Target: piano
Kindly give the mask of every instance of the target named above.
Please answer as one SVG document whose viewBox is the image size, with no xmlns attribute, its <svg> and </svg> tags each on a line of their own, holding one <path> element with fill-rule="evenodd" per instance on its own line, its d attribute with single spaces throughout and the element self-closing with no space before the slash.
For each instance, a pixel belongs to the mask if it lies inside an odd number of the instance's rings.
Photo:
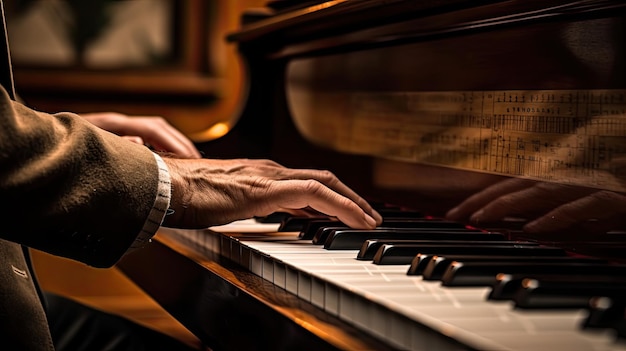
<svg viewBox="0 0 626 351">
<path fill-rule="evenodd" d="M 212 350 L 626 350 L 626 273 L 625 159 L 626 153 L 626 3 L 618 0 L 276 0 L 242 14 L 242 27 L 225 38 L 237 45 L 248 72 L 248 91 L 239 116 L 224 137 L 197 145 L 209 158 L 270 158 L 289 167 L 328 169 L 381 209 L 386 222 L 372 233 L 352 232 L 325 218 L 313 222 L 279 214 L 201 230 L 161 229 L 152 244 L 127 256 L 118 266 Z M 451 221 L 449 210 L 484 193 L 500 194 L 481 205 L 500 204 L 501 217 L 463 215 Z"/>
</svg>

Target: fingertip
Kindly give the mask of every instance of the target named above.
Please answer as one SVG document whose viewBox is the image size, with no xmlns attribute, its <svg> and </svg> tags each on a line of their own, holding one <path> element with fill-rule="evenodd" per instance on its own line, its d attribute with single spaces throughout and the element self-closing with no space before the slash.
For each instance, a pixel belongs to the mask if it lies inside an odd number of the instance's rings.
<svg viewBox="0 0 626 351">
<path fill-rule="evenodd" d="M 458 208 L 459 207 L 455 207 L 450 210 L 445 214 L 445 218 L 449 219 L 450 220 L 456 220 L 460 219 L 459 216 L 460 212 Z"/>
<path fill-rule="evenodd" d="M 374 228 L 381 222 L 379 222 L 374 218 L 367 214 L 365 214 L 364 217 L 365 221 L 369 228 Z"/>
<path fill-rule="evenodd" d="M 376 210 L 372 210 L 372 214 L 370 218 L 371 218 L 374 220 L 374 224 L 377 226 L 381 224 L 382 224 L 383 219 L 382 215 L 379 214 Z"/>
<path fill-rule="evenodd" d="M 532 221 L 523 226 L 523 231 L 527 233 L 536 233 L 540 230 L 537 228 L 541 226 L 537 224 L 537 221 Z"/>
<path fill-rule="evenodd" d="M 476 224 L 480 223 L 480 222 L 485 220 L 485 211 L 483 210 L 479 210 L 470 216 L 470 222 Z"/>
<path fill-rule="evenodd" d="M 202 153 L 198 150 L 196 148 L 192 148 L 191 151 L 191 158 L 199 159 L 203 157 Z"/>
</svg>

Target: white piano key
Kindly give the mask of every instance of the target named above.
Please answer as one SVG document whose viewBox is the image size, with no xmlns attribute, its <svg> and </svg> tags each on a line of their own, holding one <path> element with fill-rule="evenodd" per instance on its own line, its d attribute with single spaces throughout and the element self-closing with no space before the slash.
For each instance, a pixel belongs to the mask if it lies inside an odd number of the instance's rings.
<svg viewBox="0 0 626 351">
<path fill-rule="evenodd" d="M 273 280 L 272 282 L 277 286 L 283 289 L 286 289 L 286 266 L 281 262 L 273 262 Z"/>
<path fill-rule="evenodd" d="M 289 292 L 293 294 L 297 295 L 298 287 L 298 278 L 299 274 L 298 270 L 294 267 L 290 266 L 286 266 L 285 269 L 286 274 L 285 277 L 285 289 Z"/>
<path fill-rule="evenodd" d="M 615 342 L 607 341 L 612 337 L 605 335 L 596 335 L 590 333 L 571 331 L 544 333 L 529 336 L 527 333 L 511 332 L 512 333 L 497 331 L 495 332 L 486 332 L 481 335 L 492 340 L 501 340 L 502 344 L 506 345 L 508 349 L 518 351 L 532 351 L 543 350 L 566 351 L 572 350 L 587 351 L 622 351 L 626 350 L 625 346 Z"/>
<path fill-rule="evenodd" d="M 336 285 L 332 284 L 325 284 L 324 291 L 324 304 L 323 309 L 334 316 L 338 316 L 339 312 L 339 301 L 340 289 Z"/>
<path fill-rule="evenodd" d="M 489 288 L 448 288 L 435 281 L 424 281 L 418 276 L 407 276 L 408 265 L 380 266 L 367 261 L 355 260 L 357 250 L 328 251 L 307 241 L 297 240 L 297 233 L 280 233 L 241 235 L 224 242 L 219 234 L 208 232 L 204 236 L 194 232 L 186 238 L 214 252 L 228 251 L 224 254 L 239 263 L 252 272 L 331 314 L 399 348 L 406 349 L 453 349 L 450 339 L 458 342 L 459 350 L 468 347 L 485 350 L 556 351 L 565 350 L 588 351 L 626 350 L 625 344 L 615 343 L 609 332 L 595 332 L 580 329 L 579 325 L 585 314 L 580 310 L 530 311 L 513 309 L 510 302 L 486 301 Z"/>
</svg>

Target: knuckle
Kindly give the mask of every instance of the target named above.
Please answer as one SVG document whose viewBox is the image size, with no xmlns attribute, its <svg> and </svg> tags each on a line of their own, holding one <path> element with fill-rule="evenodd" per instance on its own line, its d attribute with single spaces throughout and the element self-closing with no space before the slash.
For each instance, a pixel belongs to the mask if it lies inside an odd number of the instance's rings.
<svg viewBox="0 0 626 351">
<path fill-rule="evenodd" d="M 318 174 L 319 174 L 319 178 L 323 180 L 325 182 L 332 183 L 336 181 L 337 181 L 337 177 L 331 171 L 325 170 L 320 170 Z"/>
<path fill-rule="evenodd" d="M 622 203 L 622 204 L 626 202 L 626 198 L 622 195 L 609 191 L 599 191 L 592 194 L 591 196 L 602 203 Z"/>
<path fill-rule="evenodd" d="M 498 208 L 512 208 L 516 207 L 517 204 L 519 204 L 519 200 L 516 196 L 510 195 L 505 195 L 492 202 L 493 207 Z"/>
<path fill-rule="evenodd" d="M 263 159 L 258 161 L 265 166 L 274 167 L 280 167 L 280 165 L 276 162 L 272 160 Z"/>
<path fill-rule="evenodd" d="M 309 179 L 304 181 L 303 186 L 303 190 L 307 193 L 313 194 L 317 195 L 321 193 L 323 189 L 322 185 L 317 181 L 312 179 Z"/>
</svg>

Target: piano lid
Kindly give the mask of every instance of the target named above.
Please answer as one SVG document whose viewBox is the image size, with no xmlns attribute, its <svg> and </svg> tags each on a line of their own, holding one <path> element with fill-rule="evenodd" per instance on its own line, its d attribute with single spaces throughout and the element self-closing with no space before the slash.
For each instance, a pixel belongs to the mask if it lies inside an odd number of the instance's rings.
<svg viewBox="0 0 626 351">
<path fill-rule="evenodd" d="M 626 197 L 621 193 L 624 176 L 619 165 L 625 152 L 624 127 L 626 2 L 620 1 L 472 1 L 356 0 L 316 2 L 284 0 L 280 4 L 297 3 L 295 7 L 274 7 L 274 15 L 246 25 L 229 38 L 236 41 L 250 69 L 250 95 L 237 126 L 229 133 L 286 166 L 329 168 L 365 196 L 376 194 L 389 203 L 405 204 L 431 215 L 434 206 L 445 211 L 460 204 L 455 219 L 489 229 L 489 215 L 519 215 L 526 234 L 532 232 L 543 241 L 552 241 L 551 232 L 566 229 L 557 244 L 571 253 L 624 259 L 624 235 L 605 231 L 626 228 Z M 447 307 L 430 299 L 421 304 L 415 302 L 416 284 L 431 292 L 428 282 L 406 277 L 406 267 L 397 270 L 391 279 L 401 284 L 389 290 L 390 272 L 381 270 L 381 284 L 346 285 L 363 279 L 354 272 L 357 259 L 322 253 L 324 262 L 303 253 L 310 248 L 291 237 L 280 243 L 274 235 L 265 240 L 246 235 L 222 236 L 199 233 L 190 237 L 275 285 L 356 327 L 388 342 L 395 348 L 454 348 L 448 341 L 460 340 L 467 349 L 623 349 L 623 343 L 589 347 L 571 327 L 577 316 L 548 312 L 537 325 L 519 322 L 518 316 L 538 316 L 518 311 L 508 314 L 508 305 L 479 306 L 474 294 L 462 295 Z M 193 325 L 203 332 L 208 324 L 196 316 L 215 316 L 193 302 L 184 307 Z M 405 310 L 413 305 L 416 319 L 409 320 L 387 312 Z M 220 328 L 231 325 L 220 318 L 214 330 L 222 341 L 227 335 Z M 297 317 L 298 325 L 316 329 L 321 323 L 310 324 Z M 276 326 L 248 316 L 257 327 Z M 459 315 L 459 303 L 468 302 L 467 314 Z M 371 268 L 356 267 L 365 276 L 372 276 Z M 386 291 L 395 296 L 390 304 L 382 299 Z M 443 296 L 452 296 L 449 290 L 436 286 Z M 253 296 L 234 289 L 237 298 Z M 203 266 L 214 266 L 214 262 L 199 258 Z M 581 238 L 587 231 L 604 234 Z M 163 275 L 151 265 L 147 273 Z M 156 243 L 138 254 L 160 248 Z M 192 281 L 216 282 L 213 272 L 209 279 Z M 233 339 L 240 340 L 244 334 L 237 330 Z M 491 310 L 492 323 L 483 323 Z M 201 296 L 201 304 L 215 300 Z M 552 317 L 564 318 L 554 325 Z M 220 150 L 233 151 L 232 144 Z M 365 292 L 350 299 L 355 291 Z M 153 257 L 164 257 L 162 250 Z M 134 276 L 151 277 L 141 272 Z"/>
<path fill-rule="evenodd" d="M 252 70 L 251 100 L 244 112 L 274 132 L 269 156 L 288 166 L 329 168 L 365 195 L 421 209 L 425 202 L 434 209 L 431 213 L 440 216 L 473 195 L 506 187 L 540 193 L 538 203 L 525 197 L 515 209 L 525 216 L 530 212 L 548 213 L 562 205 L 573 206 L 580 200 L 603 204 L 583 216 L 595 224 L 597 219 L 623 206 L 625 186 L 626 122 L 626 2 L 613 0 L 483 1 L 369 1 L 349 0 L 318 2 L 283 2 L 297 5 L 275 7 L 271 15 L 247 24 L 230 35 Z M 260 122 L 259 116 L 267 116 L 272 120 Z M 356 160 L 358 168 L 347 165 Z"/>
</svg>

